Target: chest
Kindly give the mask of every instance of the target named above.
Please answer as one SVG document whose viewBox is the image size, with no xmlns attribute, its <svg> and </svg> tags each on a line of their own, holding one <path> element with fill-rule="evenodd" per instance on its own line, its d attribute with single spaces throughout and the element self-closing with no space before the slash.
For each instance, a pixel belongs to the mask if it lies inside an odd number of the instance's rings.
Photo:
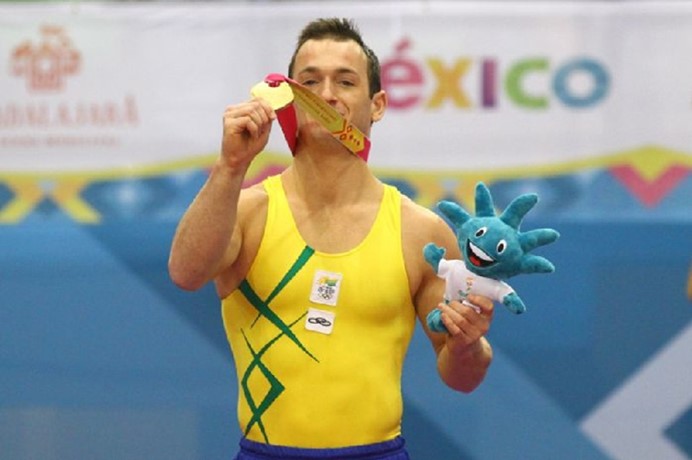
<svg viewBox="0 0 692 460">
<path fill-rule="evenodd" d="M 303 205 L 297 205 L 291 206 L 291 210 L 297 231 L 308 245 L 318 251 L 331 254 L 347 252 L 361 244 L 367 237 L 374 225 L 377 218 L 379 207 L 379 202 L 373 202 L 356 205 L 342 206 L 326 206 L 310 208 Z"/>
</svg>

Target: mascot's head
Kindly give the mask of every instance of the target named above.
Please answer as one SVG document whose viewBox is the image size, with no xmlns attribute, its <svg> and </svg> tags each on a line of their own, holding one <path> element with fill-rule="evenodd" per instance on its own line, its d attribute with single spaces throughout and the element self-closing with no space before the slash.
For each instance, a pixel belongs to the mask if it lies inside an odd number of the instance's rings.
<svg viewBox="0 0 692 460">
<path fill-rule="evenodd" d="M 490 191 L 481 181 L 476 188 L 475 202 L 476 216 L 472 216 L 454 202 L 443 201 L 438 204 L 438 209 L 452 224 L 455 230 L 459 247 L 464 257 L 466 267 L 476 275 L 500 280 L 524 273 L 549 273 L 555 270 L 554 265 L 545 258 L 529 254 L 533 249 L 556 241 L 560 235 L 556 230 L 545 228 L 537 229 L 522 233 L 519 229 L 522 220 L 538 201 L 537 194 L 524 194 L 515 198 L 500 216 L 496 215 Z"/>
</svg>

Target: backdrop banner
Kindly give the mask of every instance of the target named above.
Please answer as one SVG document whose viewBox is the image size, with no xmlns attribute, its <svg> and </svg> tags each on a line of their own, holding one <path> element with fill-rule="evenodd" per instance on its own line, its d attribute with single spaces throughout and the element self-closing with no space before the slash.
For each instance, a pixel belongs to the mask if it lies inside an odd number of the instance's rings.
<svg viewBox="0 0 692 460">
<path fill-rule="evenodd" d="M 580 5 L 518 4 L 513 8 L 481 3 L 392 2 L 331 6 L 331 14 L 354 17 L 381 61 L 383 84 L 389 95 L 389 111 L 385 120 L 374 128 L 373 164 L 381 167 L 466 170 L 562 164 L 652 145 L 688 153 L 692 143 L 691 32 L 692 5 L 679 2 Z M 0 145 L 3 171 L 79 171 L 158 164 L 207 154 L 218 149 L 219 120 L 225 106 L 248 98 L 250 88 L 270 72 L 285 73 L 298 32 L 307 20 L 325 14 L 318 4 L 289 8 L 278 5 L 231 6 L 214 4 L 141 5 L 127 4 L 50 4 L 0 6 Z M 280 136 L 275 136 L 270 148 L 280 152 L 288 151 Z"/>
</svg>

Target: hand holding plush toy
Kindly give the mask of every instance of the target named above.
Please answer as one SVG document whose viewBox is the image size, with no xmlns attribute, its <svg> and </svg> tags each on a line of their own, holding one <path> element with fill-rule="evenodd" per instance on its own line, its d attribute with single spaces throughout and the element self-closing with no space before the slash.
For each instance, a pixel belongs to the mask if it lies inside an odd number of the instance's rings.
<svg viewBox="0 0 692 460">
<path fill-rule="evenodd" d="M 503 303 L 515 315 L 527 310 L 522 300 L 511 287 L 502 280 L 523 273 L 549 273 L 555 270 L 553 264 L 545 258 L 527 253 L 538 247 L 557 241 L 559 234 L 556 230 L 546 228 L 520 232 L 519 227 L 523 218 L 538 202 L 537 194 L 523 194 L 514 199 L 500 216 L 496 216 L 490 190 L 480 181 L 476 187 L 475 203 L 476 217 L 472 216 L 455 203 L 447 201 L 438 202 L 438 209 L 453 225 L 464 260 L 444 260 L 445 250 L 430 242 L 424 248 L 424 257 L 433 268 L 438 276 L 446 281 L 444 301 L 448 303 L 453 300 L 464 301 L 469 294 L 479 294 Z M 435 309 L 426 317 L 429 328 L 436 332 L 447 332 L 441 318 L 441 310 Z"/>
</svg>

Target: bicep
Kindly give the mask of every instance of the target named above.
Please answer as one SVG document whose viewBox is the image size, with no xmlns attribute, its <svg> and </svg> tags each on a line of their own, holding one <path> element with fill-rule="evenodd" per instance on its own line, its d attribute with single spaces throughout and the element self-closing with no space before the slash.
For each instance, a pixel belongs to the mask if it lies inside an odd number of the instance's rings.
<svg viewBox="0 0 692 460">
<path fill-rule="evenodd" d="M 434 333 L 428 328 L 427 319 L 428 314 L 436 308 L 438 304 L 443 301 L 444 284 L 444 280 L 434 275 L 428 280 L 424 280 L 414 300 L 417 316 L 426 335 L 430 341 L 437 355 L 445 342 L 444 334 L 438 333 Z"/>
<path fill-rule="evenodd" d="M 243 241 L 242 231 L 239 224 L 236 221 L 228 246 L 227 246 L 218 271 L 220 272 L 234 264 L 239 256 Z"/>
<path fill-rule="evenodd" d="M 429 242 L 445 249 L 445 260 L 457 259 L 461 257 L 455 235 L 447 223 L 434 213 L 429 213 L 421 219 L 426 223 L 418 228 L 424 230 L 417 232 L 415 245 L 419 247 L 418 254 L 414 259 L 417 270 L 420 275 L 420 281 L 414 296 L 414 300 L 417 316 L 426 334 L 437 352 L 446 343 L 444 334 L 430 332 L 428 327 L 426 317 L 443 300 L 445 284 L 445 280 L 439 277 L 423 256 L 423 247 Z"/>
<path fill-rule="evenodd" d="M 223 298 L 235 289 L 246 275 L 255 256 L 266 218 L 266 211 L 267 199 L 263 189 L 259 191 L 251 189 L 243 192 L 239 201 L 236 221 L 229 241 L 216 274 L 215 278 L 218 294 Z"/>
<path fill-rule="evenodd" d="M 240 195 L 237 206 L 234 225 L 229 241 L 224 250 L 224 253 L 217 268 L 217 275 L 224 272 L 234 265 L 241 255 L 241 251 L 244 244 L 244 238 L 245 228 L 248 224 L 248 220 L 251 215 L 251 209 L 256 198 L 254 198 L 251 190 L 243 190 Z"/>
</svg>

